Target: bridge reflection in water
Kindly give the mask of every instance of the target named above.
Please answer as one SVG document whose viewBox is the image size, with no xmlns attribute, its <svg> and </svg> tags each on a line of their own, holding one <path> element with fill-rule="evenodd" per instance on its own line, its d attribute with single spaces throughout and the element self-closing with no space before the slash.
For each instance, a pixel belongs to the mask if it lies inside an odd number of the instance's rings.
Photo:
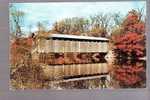
<svg viewBox="0 0 150 100">
<path fill-rule="evenodd" d="M 65 65 L 54 65 L 56 66 L 50 65 L 48 66 L 49 70 L 47 73 L 48 74 L 51 81 L 49 81 L 49 88 L 52 89 L 93 89 L 112 88 L 138 88 L 145 87 L 146 85 L 146 62 L 142 60 L 143 61 L 133 61 L 133 62 L 129 60 L 123 61 L 118 60 L 111 64 L 105 62 L 90 64 L 83 64 Z"/>
<path fill-rule="evenodd" d="M 50 87 L 56 89 L 72 89 L 70 88 L 77 89 L 81 89 L 100 88 L 106 88 L 111 87 L 110 76 L 109 70 L 107 62 L 101 62 L 103 63 L 86 64 L 82 64 L 64 65 L 49 65 L 49 69 L 48 73 L 50 77 Z"/>
</svg>

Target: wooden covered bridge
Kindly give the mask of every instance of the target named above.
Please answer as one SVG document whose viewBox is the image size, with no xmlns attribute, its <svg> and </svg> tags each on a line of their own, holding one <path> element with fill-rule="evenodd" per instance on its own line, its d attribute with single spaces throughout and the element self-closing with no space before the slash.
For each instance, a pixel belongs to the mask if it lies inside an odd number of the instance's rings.
<svg viewBox="0 0 150 100">
<path fill-rule="evenodd" d="M 77 81 L 81 76 L 81 79 L 85 79 L 82 77 L 91 77 L 99 75 L 106 75 L 107 78 L 109 71 L 106 61 L 104 60 L 104 56 L 108 53 L 109 47 L 109 41 L 107 38 L 99 37 L 79 36 L 74 35 L 56 34 L 51 34 L 50 36 L 39 39 L 36 46 L 33 50 L 32 52 L 32 56 L 33 60 L 37 60 L 40 63 L 45 64 L 48 66 L 49 66 L 47 71 L 46 69 L 47 75 L 48 73 L 52 80 L 53 79 L 59 79 L 57 78 L 72 79 L 77 78 Z"/>
<path fill-rule="evenodd" d="M 104 57 L 108 52 L 108 44 L 109 40 L 107 38 L 99 37 L 80 36 L 73 35 L 55 34 L 51 34 L 50 36 L 39 39 L 37 44 L 35 48 L 33 49 L 32 54 L 32 58 L 37 61 L 42 63 L 46 63 L 50 65 L 57 64 L 74 64 L 87 63 L 91 63 L 96 62 L 103 61 Z"/>
<path fill-rule="evenodd" d="M 99 37 L 80 36 L 72 35 L 56 34 L 52 34 L 48 37 L 45 37 L 47 38 L 41 40 L 38 44 L 37 48 L 36 48 L 38 52 L 43 52 L 47 53 L 51 52 L 56 53 L 73 52 L 87 53 L 90 52 L 98 52 L 107 53 L 108 51 L 108 44 L 109 40 L 107 38 Z"/>
</svg>

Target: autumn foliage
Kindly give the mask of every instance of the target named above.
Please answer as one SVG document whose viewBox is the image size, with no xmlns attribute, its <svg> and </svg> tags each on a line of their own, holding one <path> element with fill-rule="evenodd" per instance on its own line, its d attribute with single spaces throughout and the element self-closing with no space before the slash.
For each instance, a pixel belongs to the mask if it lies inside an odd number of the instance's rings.
<svg viewBox="0 0 150 100">
<path fill-rule="evenodd" d="M 134 10 L 130 11 L 129 13 L 123 22 L 121 26 L 123 29 L 122 33 L 118 35 L 116 35 L 112 37 L 114 41 L 115 47 L 114 46 L 115 51 L 119 54 L 124 53 L 128 56 L 131 57 L 141 57 L 145 56 L 145 25 L 144 20 L 143 22 L 140 18 L 139 20 L 139 13 Z"/>
<path fill-rule="evenodd" d="M 11 58 L 10 56 L 10 61 L 13 67 L 13 64 L 15 66 L 20 63 L 22 63 L 26 60 L 25 59 L 29 58 L 26 56 L 29 55 L 31 51 L 33 43 L 33 39 L 30 37 L 26 37 L 28 38 L 18 38 L 13 40 L 10 45 L 10 54 Z"/>
<path fill-rule="evenodd" d="M 106 53 L 93 52 L 93 53 L 88 52 L 80 53 L 71 52 L 63 53 L 55 53 L 51 52 L 47 53 L 43 52 L 36 52 L 38 59 L 35 65 L 35 61 L 31 58 L 33 57 L 32 51 L 35 46 L 39 43 L 43 44 L 42 39 L 46 37 L 50 34 L 56 33 L 72 35 L 79 35 L 99 37 L 106 37 L 111 38 L 113 42 L 109 44 L 113 45 L 112 48 L 114 50 L 117 57 L 121 57 L 117 60 L 124 58 L 134 58 L 145 57 L 146 48 L 145 47 L 145 23 L 138 12 L 134 10 L 129 12 L 120 25 L 116 25 L 118 30 L 111 30 L 113 34 L 113 31 L 118 34 L 112 35 L 108 34 L 108 30 L 110 22 L 111 22 L 109 16 L 104 14 L 96 15 L 88 19 L 73 17 L 75 18 L 68 18 L 57 22 L 53 25 L 52 29 L 46 32 L 43 27 L 39 22 L 38 27 L 38 31 L 34 35 L 26 37 L 16 35 L 16 38 L 13 38 L 10 43 L 10 65 L 11 63 L 10 73 L 11 85 L 16 89 L 35 89 L 48 88 L 51 81 L 47 76 L 44 71 L 45 65 L 51 65 L 80 64 L 85 65 L 83 64 L 98 63 L 106 63 L 104 57 Z M 119 84 L 118 86 L 123 88 L 134 87 L 144 87 L 146 82 L 145 83 L 146 78 L 145 65 L 138 62 L 133 64 L 124 62 L 124 63 L 119 65 L 118 63 L 113 67 L 114 65 L 110 66 L 114 68 L 111 73 L 113 74 L 113 79 Z M 79 85 L 76 80 L 73 84 L 77 83 L 77 86 L 83 85 L 85 83 Z M 17 32 L 21 33 L 21 30 Z M 66 83 L 64 84 L 68 87 Z"/>
<path fill-rule="evenodd" d="M 129 63 L 125 62 L 128 64 L 123 64 L 122 67 L 116 67 L 114 71 L 114 76 L 115 80 L 119 82 L 119 86 L 124 88 L 126 87 L 130 87 L 132 88 L 138 86 L 138 87 L 142 87 L 143 82 L 145 81 L 145 76 L 146 78 L 145 73 L 145 69 L 144 65 L 145 66 L 143 62 L 140 61 L 139 63 L 137 60 L 136 64 Z"/>
<path fill-rule="evenodd" d="M 120 64 L 116 64 L 114 68 L 113 76 L 116 81 L 121 88 L 126 88 L 145 87 L 145 79 L 146 81 L 145 68 L 144 61 L 137 61 L 138 58 L 147 56 L 146 55 L 145 52 L 146 52 L 145 43 L 145 24 L 144 20 L 141 19 L 141 14 L 138 12 L 134 10 L 133 10 L 129 12 L 126 17 L 123 21 L 119 27 L 120 30 L 117 32 L 121 32 L 118 34 L 116 34 L 112 36 L 112 39 L 114 43 L 114 49 L 115 53 L 118 58 L 118 63 Z M 121 63 L 122 61 L 120 60 L 124 60 L 123 63 Z M 134 60 L 134 63 L 131 61 Z"/>
</svg>

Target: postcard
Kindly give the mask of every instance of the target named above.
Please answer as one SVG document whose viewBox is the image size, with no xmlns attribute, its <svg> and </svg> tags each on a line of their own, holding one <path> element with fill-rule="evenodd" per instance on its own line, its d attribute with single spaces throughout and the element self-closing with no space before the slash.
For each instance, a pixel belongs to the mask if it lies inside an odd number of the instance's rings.
<svg viewBox="0 0 150 100">
<path fill-rule="evenodd" d="M 115 1 L 107 2 L 102 2 L 61 2 L 17 3 L 10 3 L 9 6 L 10 41 L 10 50 L 9 54 L 10 68 L 10 90 L 15 90 L 19 89 L 23 90 L 30 89 L 48 89 L 53 90 L 76 89 L 101 89 L 106 88 L 111 89 L 142 88 L 146 88 L 146 35 L 145 31 L 146 23 L 146 1 L 123 1 L 119 2 Z"/>
</svg>

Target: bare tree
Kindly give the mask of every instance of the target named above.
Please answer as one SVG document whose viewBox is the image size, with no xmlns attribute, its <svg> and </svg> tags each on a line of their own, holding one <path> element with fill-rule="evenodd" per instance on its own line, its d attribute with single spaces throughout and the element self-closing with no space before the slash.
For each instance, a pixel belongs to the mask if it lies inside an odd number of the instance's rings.
<svg viewBox="0 0 150 100">
<path fill-rule="evenodd" d="M 33 24 L 29 24 L 28 26 L 30 35 L 32 32 L 33 31 L 31 31 L 33 26 L 31 25 Z"/>
<path fill-rule="evenodd" d="M 139 21 L 141 21 L 144 14 L 143 15 L 144 11 L 144 6 L 143 8 L 139 8 L 138 7 L 137 12 L 139 16 L 138 22 Z"/>
<path fill-rule="evenodd" d="M 112 16 L 108 15 L 109 14 L 100 13 L 93 16 L 90 16 L 91 23 L 92 29 L 94 29 L 99 30 L 99 34 L 101 34 L 101 36 L 105 37 L 106 36 L 108 32 L 107 33 L 108 29 L 107 31 L 108 28 L 111 24 L 110 25 L 111 19 Z"/>
<path fill-rule="evenodd" d="M 23 24 L 23 21 L 25 14 L 23 11 L 19 10 L 17 10 L 12 4 L 10 7 L 10 18 L 12 21 L 11 25 L 12 25 L 13 28 L 14 26 L 14 32 L 16 37 L 19 37 L 23 35 L 21 28 Z"/>
<path fill-rule="evenodd" d="M 53 29 L 54 30 L 63 34 L 74 34 L 79 32 L 80 33 L 87 32 L 89 28 L 87 27 L 89 27 L 89 23 L 88 19 L 84 18 L 72 17 L 74 18 L 67 18 L 57 22 L 54 24 Z"/>
<path fill-rule="evenodd" d="M 113 20 L 115 24 L 116 27 L 116 25 L 119 26 L 122 24 L 123 18 L 124 17 L 122 17 L 120 12 L 116 12 L 118 13 L 114 13 L 112 16 Z"/>
</svg>

